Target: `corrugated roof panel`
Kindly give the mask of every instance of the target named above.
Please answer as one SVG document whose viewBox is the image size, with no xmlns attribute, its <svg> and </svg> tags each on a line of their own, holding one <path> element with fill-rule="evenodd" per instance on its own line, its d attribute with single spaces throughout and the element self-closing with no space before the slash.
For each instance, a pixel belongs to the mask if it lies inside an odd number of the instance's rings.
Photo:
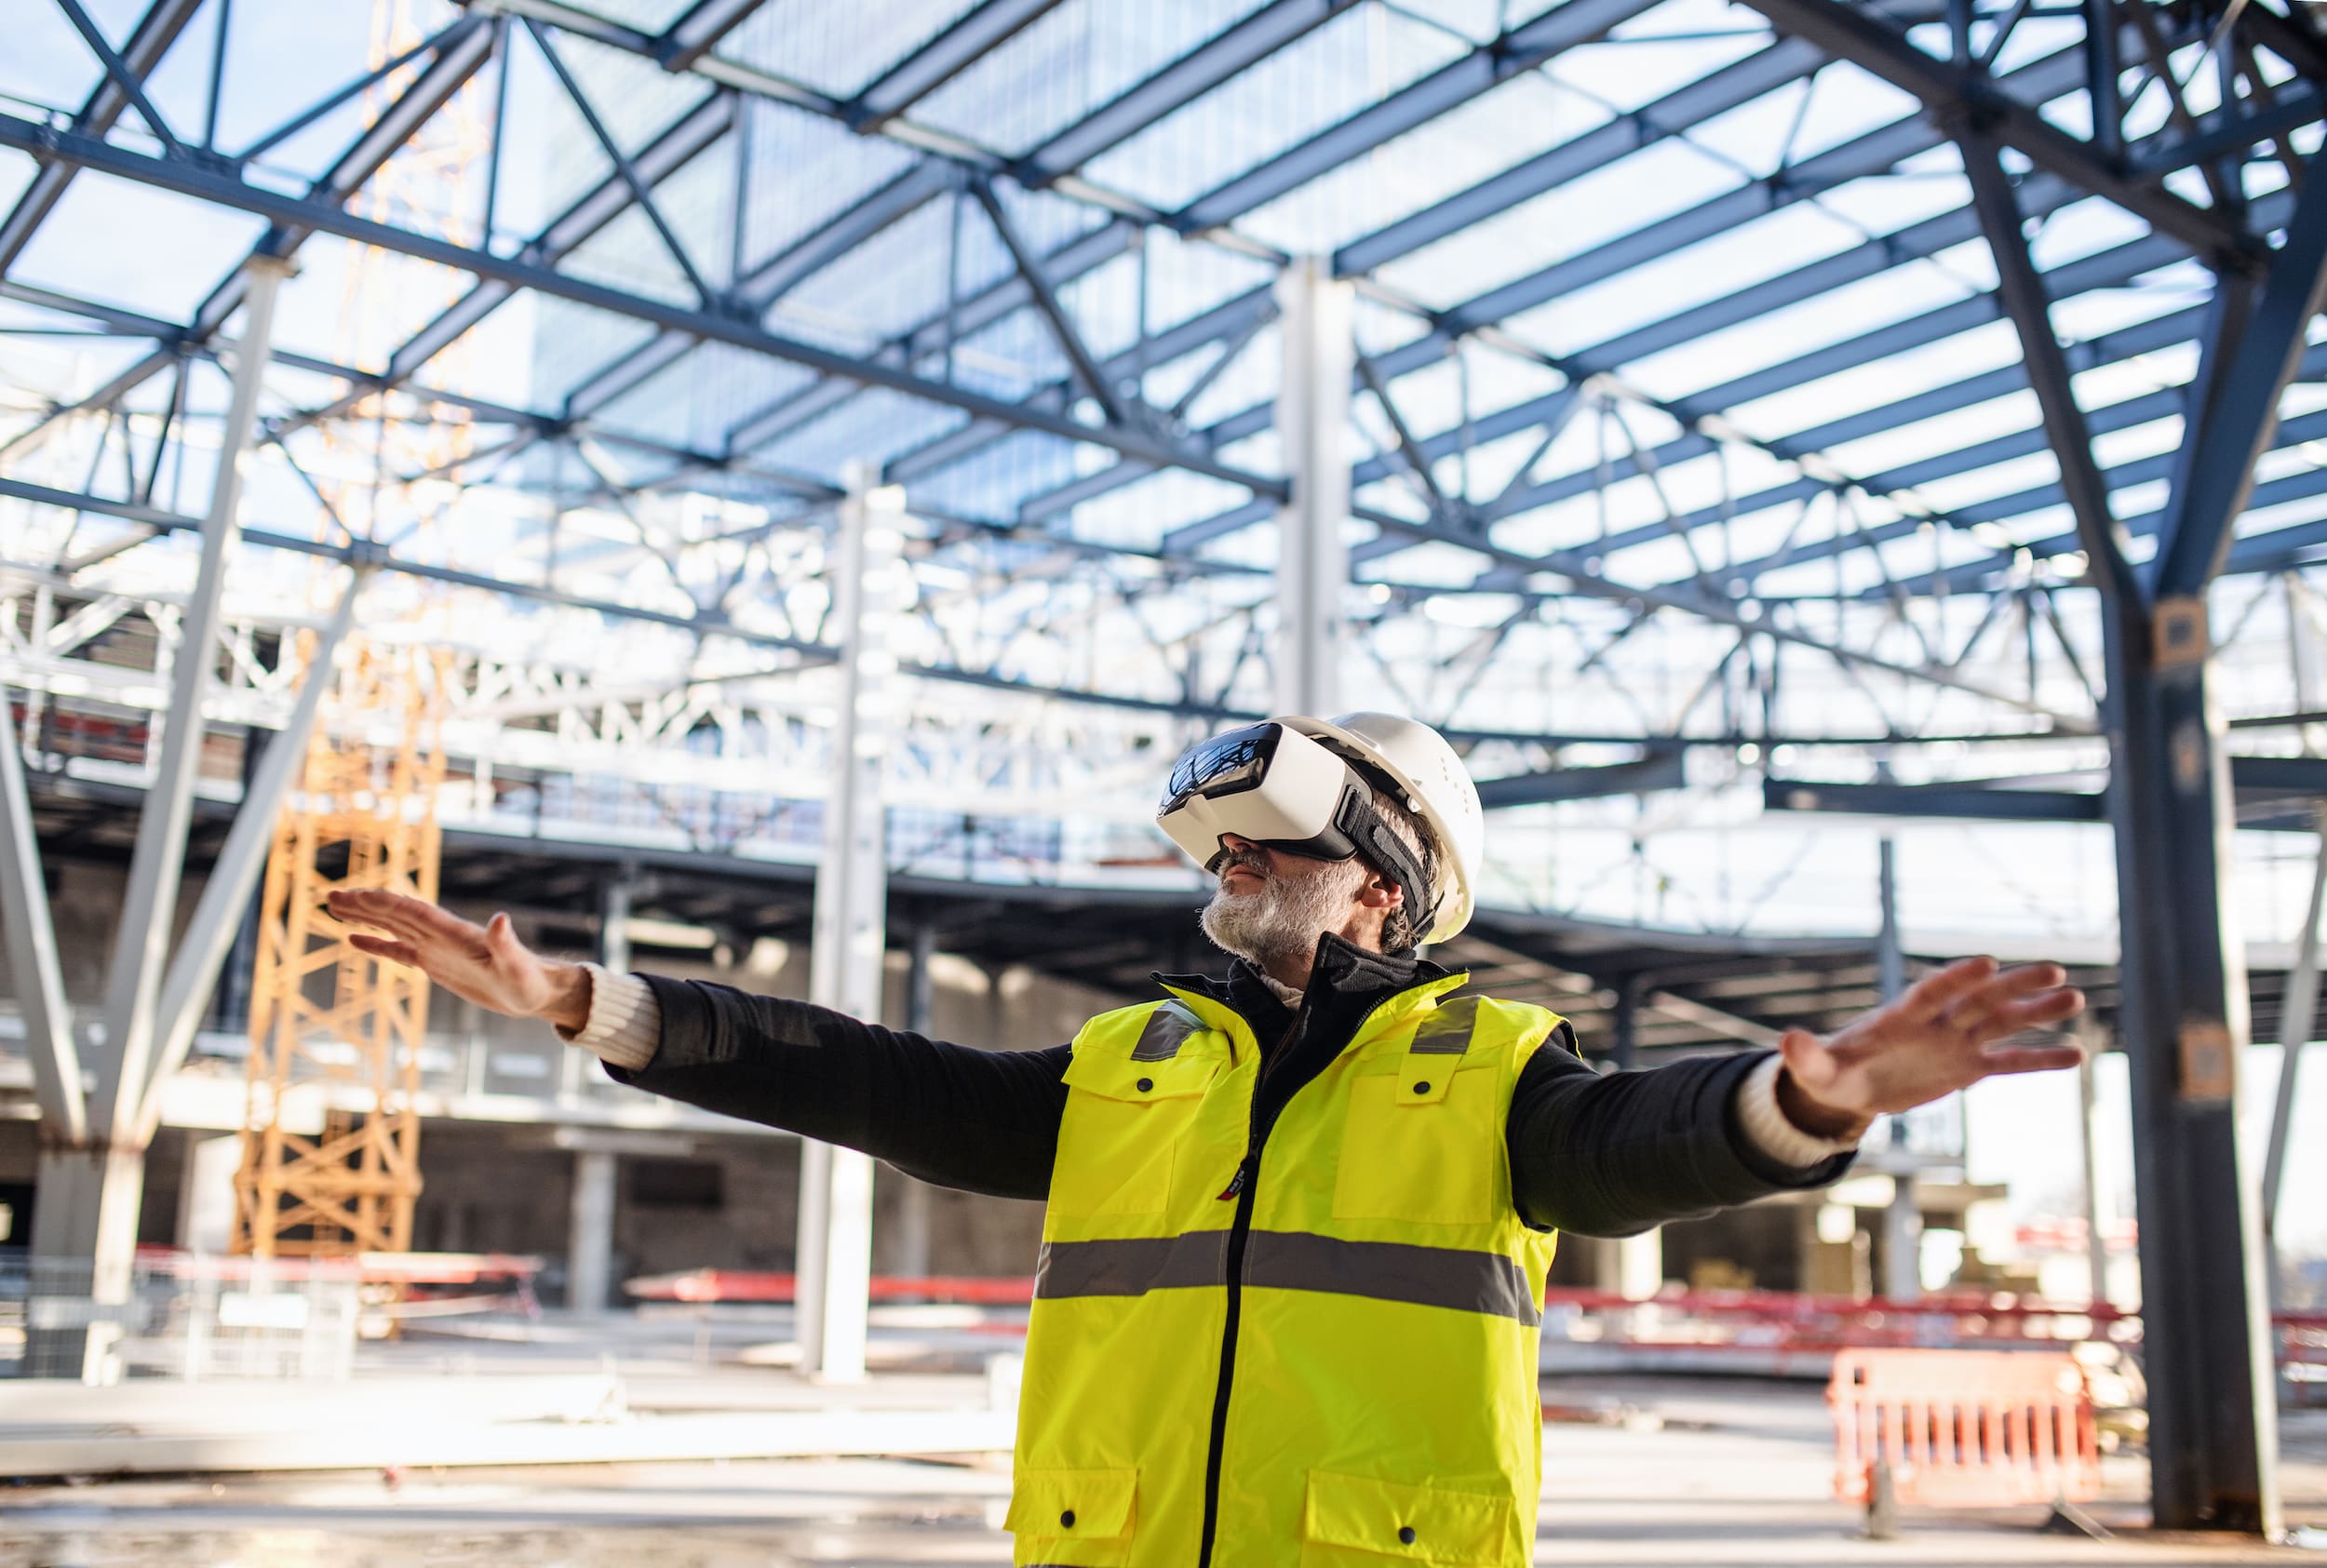
<svg viewBox="0 0 2327 1568">
<path fill-rule="evenodd" d="M 910 118 L 1018 157 L 1031 153 L 1047 141 L 1259 8 L 1264 0 L 1177 0 L 1168 5 L 1125 5 L 1114 0 L 1069 0 L 981 58 L 909 111 Z"/>
<path fill-rule="evenodd" d="M 720 54 L 802 83 L 831 97 L 851 98 L 976 7 L 980 0 L 863 0 L 837 5 L 827 0 L 767 0 L 720 45 Z"/>
<path fill-rule="evenodd" d="M 1166 210 L 1176 210 L 1205 192 L 1301 142 L 1410 82 L 1461 57 L 1468 48 L 1459 39 L 1369 0 L 1298 39 L 1088 166 L 1091 177 Z"/>
</svg>

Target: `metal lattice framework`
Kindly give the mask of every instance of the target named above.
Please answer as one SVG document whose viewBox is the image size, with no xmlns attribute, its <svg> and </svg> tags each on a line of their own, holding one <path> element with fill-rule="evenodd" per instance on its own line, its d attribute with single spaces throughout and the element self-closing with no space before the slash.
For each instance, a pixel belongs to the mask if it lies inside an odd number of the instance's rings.
<svg viewBox="0 0 2327 1568">
<path fill-rule="evenodd" d="M 100 333 L 106 367 L 0 425 L 0 491 L 23 503 L 8 556 L 63 593 L 179 570 L 165 538 L 198 522 L 168 502 L 205 462 L 204 381 L 233 348 L 244 273 L 230 269 L 183 318 L 86 299 L 40 263 L 43 230 L 69 231 L 83 173 L 189 197 L 259 222 L 253 252 L 302 256 L 319 289 L 357 254 L 405 257 L 416 299 L 378 344 L 275 345 L 253 543 L 545 607 L 479 660 L 560 663 L 566 688 L 691 690 L 697 708 L 764 674 L 828 663 L 817 583 L 841 462 L 877 457 L 930 530 L 916 545 L 919 632 L 903 655 L 934 710 L 1022 708 L 1115 744 L 1126 713 L 1204 722 L 1266 707 L 1275 607 L 1257 550 L 1286 492 L 1273 457 L 1273 269 L 1309 250 L 1361 288 L 1354 569 L 1361 666 L 1402 704 L 1470 736 L 1484 774 L 1700 754 L 1689 776 L 1719 785 L 1788 746 L 1822 745 L 1944 778 L 1925 738 L 1996 737 L 1999 770 L 2026 774 L 2096 761 L 2100 626 L 2073 587 L 2092 581 L 2026 368 L 1995 352 L 2010 290 L 1994 288 L 1959 131 L 1984 127 L 2065 328 L 2064 359 L 2129 538 L 2154 537 L 2211 280 L 2264 266 L 2318 138 L 2320 43 L 2305 13 L 2257 6 L 1769 6 L 1751 14 L 1646 0 L 1573 0 L 1467 36 L 1456 12 L 1286 0 L 1120 25 L 1083 4 L 937 7 L 912 47 L 849 46 L 786 4 L 446 6 L 400 50 L 228 141 L 230 68 L 266 42 L 195 4 L 155 5 L 118 40 L 60 0 L 87 95 L 0 123 L 26 174 L 0 239 L 14 331 Z M 2297 391 L 2222 564 L 2233 577 L 2297 571 L 2327 536 L 2308 406 Z M 461 390 L 493 328 L 532 311 L 532 383 L 523 406 Z M 456 114 L 489 143 L 425 212 L 396 204 Z M 1355 58 L 1377 73 L 1366 91 L 1319 85 L 1281 122 L 1255 106 Z M 165 111 L 145 84 L 167 60 L 205 64 L 210 87 Z M 386 473 L 361 454 L 418 450 L 399 431 L 460 428 L 431 466 Z M 1669 187 L 1607 222 L 1572 216 L 1661 171 Z"/>
<path fill-rule="evenodd" d="M 1744 931 L 1815 851 L 1732 878 L 1658 846 L 1694 826 L 1849 798 L 1863 810 L 2113 823 L 2139 1138 L 2149 1291 L 2160 1520 L 2253 1523 L 2274 1508 L 2250 1422 L 2257 1335 L 2240 1257 L 2229 1091 L 2244 989 L 2221 921 L 2229 824 L 2283 823 L 2321 715 L 2315 570 L 2327 543 L 2327 349 L 2311 346 L 2327 235 L 2319 183 L 2327 35 L 2295 0 L 1234 0 L 1137 8 L 1090 0 L 930 0 L 867 14 L 793 0 L 442 0 L 385 59 L 348 33 L 344 78 L 318 92 L 331 27 L 293 44 L 219 0 L 155 0 L 121 33 L 61 0 L 34 7 L 43 87 L 0 112 L 0 328 L 13 346 L 0 414 L 0 553 L 7 675 L 48 730 L 125 725 L 125 763 L 191 779 L 187 747 L 152 739 L 173 657 L 216 645 L 237 680 L 211 717 L 264 725 L 289 705 L 267 619 L 360 578 L 368 626 L 460 650 L 447 743 L 486 818 L 502 783 L 634 790 L 694 848 L 728 849 L 814 796 L 834 732 L 829 544 L 847 463 L 906 489 L 913 598 L 891 644 L 907 679 L 892 782 L 900 806 L 1052 824 L 1082 849 L 1007 850 L 973 875 L 1135 863 L 1143 757 L 1269 702 L 1286 607 L 1269 569 L 1294 469 L 1280 440 L 1280 280 L 1297 261 L 1356 290 L 1345 676 L 1456 734 L 1504 819 L 1491 902 Z M 351 345 L 298 319 L 369 248 L 424 277 L 382 340 Z M 208 482 L 235 515 L 221 457 L 249 474 L 229 601 L 183 490 Z M 485 153 L 434 186 L 407 177 L 488 83 Z M 141 222 L 176 226 L 169 269 L 112 264 L 106 236 Z M 759 772 L 672 812 L 658 789 Z M 152 997 L 125 981 L 116 1011 L 141 1043 Z M 291 259 L 282 331 L 251 322 Z"/>
</svg>

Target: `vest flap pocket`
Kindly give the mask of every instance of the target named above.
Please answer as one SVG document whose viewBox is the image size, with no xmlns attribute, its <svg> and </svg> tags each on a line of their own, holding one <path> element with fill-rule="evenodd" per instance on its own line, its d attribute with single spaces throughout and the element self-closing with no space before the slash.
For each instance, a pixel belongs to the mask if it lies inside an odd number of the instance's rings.
<svg viewBox="0 0 2327 1568">
<path fill-rule="evenodd" d="M 1312 1470 L 1309 1474 L 1303 1526 L 1304 1539 L 1319 1545 L 1352 1548 L 1392 1559 L 1428 1563 L 1491 1565 L 1505 1561 L 1513 1505 L 1509 1495 L 1478 1494 Z"/>
<path fill-rule="evenodd" d="M 1004 1527 L 1019 1536 L 1056 1537 L 1068 1540 L 1124 1541 L 1133 1535 L 1137 1471 L 1127 1469 L 1026 1469 L 1016 1473 Z"/>
<path fill-rule="evenodd" d="M 1184 1055 L 1164 1061 L 1143 1062 L 1102 1054 L 1076 1052 L 1062 1079 L 1067 1085 L 1112 1100 L 1140 1103 L 1201 1096 L 1223 1065 L 1219 1058 Z"/>
</svg>

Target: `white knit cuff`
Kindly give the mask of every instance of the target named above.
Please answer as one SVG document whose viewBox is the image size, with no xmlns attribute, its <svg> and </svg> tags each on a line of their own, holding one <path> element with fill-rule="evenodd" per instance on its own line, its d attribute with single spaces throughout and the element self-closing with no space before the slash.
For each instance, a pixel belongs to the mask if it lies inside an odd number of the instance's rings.
<svg viewBox="0 0 2327 1568">
<path fill-rule="evenodd" d="M 1738 1089 L 1738 1112 L 1745 1135 L 1763 1154 L 1782 1164 L 1804 1170 L 1857 1148 L 1859 1139 L 1837 1140 L 1823 1138 L 1802 1131 L 1786 1116 L 1777 1098 L 1776 1084 L 1784 1060 L 1773 1052 L 1751 1072 Z"/>
<path fill-rule="evenodd" d="M 584 964 L 592 985 L 587 1024 L 577 1034 L 558 1028 L 561 1039 L 592 1052 L 610 1065 L 629 1069 L 644 1068 L 652 1061 L 659 1045 L 660 1025 L 659 1007 L 651 987 L 632 975 L 612 973 L 597 964 Z"/>
</svg>

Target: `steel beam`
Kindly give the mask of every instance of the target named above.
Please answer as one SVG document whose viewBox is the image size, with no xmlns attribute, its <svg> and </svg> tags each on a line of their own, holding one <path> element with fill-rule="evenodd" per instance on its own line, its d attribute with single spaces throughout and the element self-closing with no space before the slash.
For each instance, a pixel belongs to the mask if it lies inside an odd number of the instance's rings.
<svg viewBox="0 0 2327 1568">
<path fill-rule="evenodd" d="M 1167 224 L 1183 233 L 1201 233 L 1252 210 L 1481 95 L 1516 74 L 1538 68 L 1567 50 L 1588 44 L 1651 7 L 1657 0 L 1568 0 L 1482 47 L 1370 105 L 1298 145 L 1247 170 L 1168 216 Z"/>
<path fill-rule="evenodd" d="M 1355 0 L 1277 0 L 1177 60 L 1000 170 L 1028 190 L 1049 188 L 1091 159 L 1348 8 Z M 965 166 L 917 147 L 924 155 L 915 166 L 748 275 L 738 291 L 763 306 L 962 180 Z M 822 414 L 854 394 L 855 383 L 834 379 L 756 411 L 731 429 L 723 445 L 730 451 L 747 451 Z M 1023 280 L 1012 278 L 957 306 L 948 320 L 923 324 L 875 359 L 909 367 L 930 345 L 930 334 L 942 328 L 965 336 L 1030 301 Z M 1135 230 L 1126 222 L 1110 222 L 1042 259 L 1043 272 L 1061 286 L 1129 249 Z M 784 101 L 848 123 L 844 104 L 787 98 Z M 749 83 L 729 82 L 740 90 L 752 90 Z M 613 47 L 635 47 L 609 37 Z"/>
<path fill-rule="evenodd" d="M 119 91 L 127 97 L 149 132 L 161 142 L 169 155 L 183 157 L 187 150 L 145 93 L 141 74 L 114 51 L 77 0 L 55 0 Z"/>
<path fill-rule="evenodd" d="M 1917 817 L 1994 822 L 2100 822 L 2106 816 L 2104 796 L 2088 792 L 1997 787 L 1977 782 L 1929 784 L 1836 784 L 1770 777 L 1763 780 L 1764 811 L 1839 812 L 1890 817 Z"/>
<path fill-rule="evenodd" d="M 1911 121 L 1883 127 L 1804 160 L 1778 181 L 1750 184 L 1473 298 L 1438 315 L 1436 328 L 1379 356 L 1379 372 L 1387 381 L 1438 362 L 1454 338 L 1612 277 L 1682 245 L 1702 242 L 1836 186 L 1885 171 L 1943 141 L 1935 128 Z M 1951 211 L 1560 357 L 1565 372 L 1580 381 L 1962 243 L 1979 232 L 1973 213 Z M 1708 389 L 1661 409 L 1692 428 L 1711 413 L 1854 364 L 1847 345 L 1836 345 L 1805 359 L 1797 378 L 1783 365 L 1757 374 L 1749 387 Z M 1865 357 L 1894 352 L 1991 318 L 1994 307 L 1983 300 L 1929 314 L 1928 336 L 1895 342 L 1917 332 L 1922 317 L 1864 336 Z M 2078 85 L 2076 51 L 2061 51 L 2006 77 L 2014 91 L 2045 100 Z M 1486 510 L 1490 517 L 1507 516 L 1597 485 L 1596 474 L 1589 470 L 1504 495 Z M 1728 94 L 1705 101 L 1707 78 L 1641 112 L 1653 127 L 1689 125 L 1691 116 L 1719 110 Z M 1547 186 L 1591 172 L 1631 147 L 1619 141 L 1589 160 L 1569 151 L 1607 134 L 1604 129 L 1542 156 L 1557 161 L 1535 178 Z M 1265 426 L 1269 407 L 1263 403 L 1217 422 L 1199 435 L 1216 448 Z M 1185 526 L 1191 543 L 1223 535 L 1265 515 L 1248 507 Z M 1388 242 L 1394 226 L 1338 254 L 1336 267 L 1348 271 L 1348 258 L 1378 264 L 1405 252 Z M 2046 177 L 2034 188 L 2039 212 L 2076 199 L 2067 183 Z M 1406 235 L 1397 245 L 1416 247 L 1443 235 L 1436 228 Z M 1788 442 L 1758 443 L 1789 462 L 1803 454 Z M 2054 280 L 2065 285 L 2095 269 L 2072 262 Z M 1439 224 L 1484 217 L 1482 210 L 1441 214 Z M 2151 266 L 2180 254 L 2172 244 L 2159 244 Z M 1458 431 L 1425 439 L 1425 451 L 1454 442 Z M 1691 433 L 1689 450 L 1711 449 L 1705 436 Z M 1757 55 L 1729 70 L 1738 73 L 1765 60 Z M 1476 191 L 1515 195 L 1487 181 Z M 1517 410 L 1500 410 L 1485 419 L 1500 422 Z M 1660 449 L 1661 462 L 1688 453 Z M 1139 476 L 1126 469 L 1120 483 Z"/>
<path fill-rule="evenodd" d="M 851 205 L 817 229 L 752 268 L 738 284 L 738 292 L 760 310 L 768 309 L 807 277 L 838 261 L 926 203 L 956 188 L 960 178 L 957 170 L 937 162 L 923 162 L 913 166 Z"/>
<path fill-rule="evenodd" d="M 2126 209 L 2175 238 L 2217 270 L 2246 271 L 2262 260 L 2258 241 L 2219 214 L 2194 206 L 2154 181 L 2121 169 L 2090 143 L 2058 128 L 2037 109 L 2004 89 L 1984 69 L 1937 59 L 1917 48 L 1874 10 L 1836 0 L 1745 0 L 1782 32 L 1810 40 L 1836 59 L 1845 60 L 1921 100 L 1927 111 L 1944 120 L 1971 120 L 1990 130 L 2038 166 Z"/>
<path fill-rule="evenodd" d="M 2327 186 L 2315 155 L 2309 162 L 2282 245 L 2273 257 L 2259 295 L 2185 438 L 2189 462 L 2171 501 L 2151 570 L 2151 594 L 2159 600 L 2199 594 L 2223 565 L 2236 521 L 2245 509 L 2257 460 L 2273 444 L 2281 395 L 2305 357 L 2307 326 L 2327 301 Z M 2235 287 L 2226 277 L 2218 288 Z"/>
<path fill-rule="evenodd" d="M 689 70 L 758 10 L 764 0 L 698 0 L 655 41 L 654 54 L 666 70 L 676 73 Z"/>
<path fill-rule="evenodd" d="M 1971 780 L 1916 784 L 1890 783 L 1843 784 L 1774 777 L 1764 779 L 1764 810 L 1998 822 L 2095 823 L 2108 820 L 2107 796 L 2087 791 L 2022 788 L 2001 781 Z M 2228 781 L 2240 804 L 2256 804 L 2299 797 L 2327 800 L 2327 758 L 2238 756 L 2226 758 Z"/>
<path fill-rule="evenodd" d="M 76 171 L 69 166 L 43 166 L 0 224 L 0 275 L 5 275 L 64 193 Z M 129 71 L 140 77 L 153 71 L 199 7 L 202 0 L 154 0 L 133 29 L 118 53 Z M 110 74 L 100 81 L 72 122 L 75 129 L 101 137 L 112 128 L 132 101 Z"/>
<path fill-rule="evenodd" d="M 0 114 L 0 144 L 51 159 L 61 159 L 271 219 L 281 230 L 325 232 L 621 315 L 803 366 L 828 376 L 913 395 L 971 414 L 1189 469 L 1272 496 L 1284 493 L 1283 482 L 1167 445 L 1138 432 L 1085 425 L 1072 419 L 934 382 L 906 371 L 769 331 L 755 323 L 679 305 L 577 278 L 555 270 L 357 217 L 334 205 L 284 194 L 223 173 L 179 165 L 10 115 Z"/>
<path fill-rule="evenodd" d="M 2024 369 L 2038 400 L 2044 436 L 2059 466 L 2061 485 L 2093 573 L 2116 576 L 2115 592 L 2137 594 L 2124 549 L 2124 535 L 2110 513 L 2107 488 L 2095 459 L 2084 412 L 2076 400 L 2067 361 L 2050 319 L 2050 297 L 2031 258 L 2023 226 L 2024 221 L 1992 140 L 1980 130 L 1967 128 L 1957 139 L 1975 207 L 1998 274 L 1998 288 L 2021 345 Z"/>
<path fill-rule="evenodd" d="M 872 465 L 852 462 L 834 553 L 834 620 L 842 650 L 833 739 L 831 786 L 824 805 L 823 841 L 815 885 L 810 1000 L 868 1022 L 879 1022 L 881 1011 L 887 875 L 884 788 L 894 724 L 885 692 L 895 662 L 890 645 L 902 535 L 902 494 L 894 488 L 878 488 Z M 854 1381 L 864 1376 L 870 1265 L 873 1175 L 869 1155 L 803 1138 L 797 1272 L 798 1329 L 801 1372 L 831 1381 Z"/>
<path fill-rule="evenodd" d="M 497 281 L 480 281 L 391 353 L 385 370 L 375 379 L 352 371 L 353 389 L 334 403 L 308 411 L 276 427 L 279 436 L 348 412 L 363 400 L 407 381 L 436 355 L 484 319 L 517 291 L 512 286 Z M 646 145 L 631 162 L 635 174 L 651 188 L 689 164 L 735 126 L 735 100 L 732 94 L 713 93 L 688 110 Z M 553 266 L 615 221 L 633 202 L 625 179 L 616 172 L 599 182 L 515 253 L 522 259 Z"/>
<path fill-rule="evenodd" d="M 975 8 L 889 68 L 846 104 L 844 111 L 853 127 L 862 132 L 875 131 L 1056 7 L 1061 0 L 985 0 Z"/>
<path fill-rule="evenodd" d="M 1099 366 L 1043 272 L 1041 261 L 1019 233 L 989 180 L 981 176 L 972 178 L 970 189 L 1028 288 L 1035 306 L 1083 390 L 1099 406 L 1109 424 L 1126 427 L 1135 423 L 1133 408 L 1111 376 Z"/>
<path fill-rule="evenodd" d="M 1538 556 L 1500 546 L 1486 535 L 1359 509 L 1354 514 L 1383 528 L 1419 540 L 1451 544 L 1523 573 L 1549 573 L 1566 580 L 1577 594 L 1632 606 L 1675 610 L 1742 632 L 1756 633 L 1777 641 L 1814 650 L 1846 665 L 1890 674 L 1905 679 L 1953 688 L 2021 711 L 2043 714 L 2068 733 L 2091 733 L 2092 722 L 2082 716 L 2056 711 L 2020 694 L 1997 689 L 1935 663 L 1907 663 L 1826 641 L 1763 616 L 1751 616 L 1735 602 L 1708 596 L 1692 587 L 1632 584 L 1595 570 L 1585 551 L 1570 549 Z"/>
<path fill-rule="evenodd" d="M 298 212 L 330 212 L 345 204 L 424 123 L 450 101 L 493 53 L 494 29 L 480 17 L 468 17 L 445 29 L 436 39 L 437 52 L 427 67 L 357 137 L 294 205 L 257 215 L 274 220 L 251 252 L 251 257 L 289 258 L 315 231 L 332 232 L 325 225 L 301 221 Z M 244 305 L 249 269 L 239 265 L 200 303 L 180 343 L 206 342 Z M 101 407 L 114 402 L 177 361 L 177 352 L 164 349 L 137 361 L 84 399 L 78 407 Z M 192 160 L 148 160 L 195 177 L 200 184 L 242 185 L 238 174 Z M 86 160 L 53 158 L 42 145 L 9 141 L 48 167 L 87 167 Z M 82 144 L 107 147 L 103 138 L 74 129 L 59 133 Z M 31 123 L 10 118 L 9 130 L 18 130 Z M 204 189 L 182 189 L 181 194 L 205 197 Z"/>
<path fill-rule="evenodd" d="M 1684 755 L 1679 749 L 1650 748 L 1645 757 L 1633 761 L 1578 768 L 1570 768 L 1477 781 L 1482 808 L 1488 810 L 1685 788 Z"/>
</svg>

